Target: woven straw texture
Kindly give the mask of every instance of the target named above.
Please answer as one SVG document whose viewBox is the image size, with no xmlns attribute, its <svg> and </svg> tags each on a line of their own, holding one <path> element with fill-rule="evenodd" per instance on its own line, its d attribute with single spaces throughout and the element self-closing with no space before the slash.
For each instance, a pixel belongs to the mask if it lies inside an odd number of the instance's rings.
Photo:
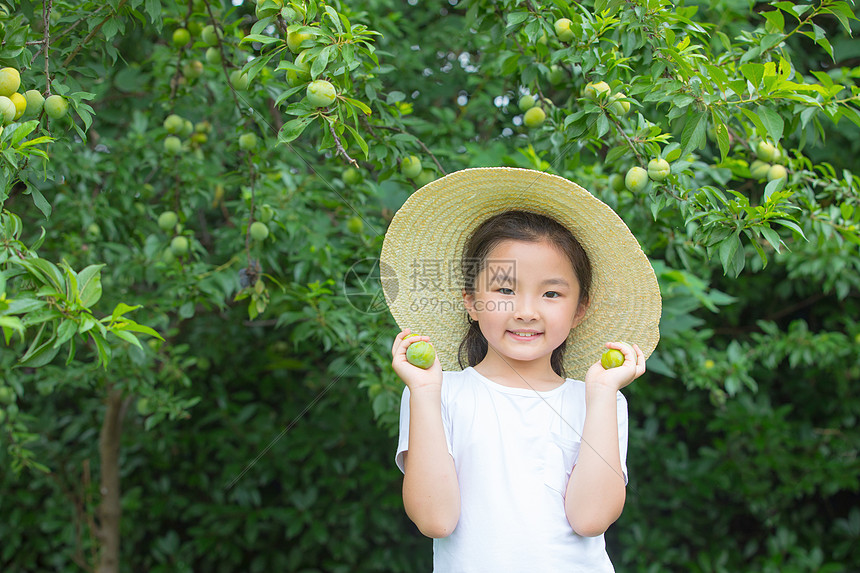
<svg viewBox="0 0 860 573">
<path fill-rule="evenodd" d="M 384 239 L 381 255 L 381 280 L 388 308 L 399 326 L 430 337 L 444 370 L 460 370 L 456 354 L 468 326 L 462 298 L 460 263 L 465 242 L 476 228 L 486 219 L 501 212 L 514 209 L 531 211 L 552 217 L 570 229 L 586 250 L 593 268 L 592 298 L 584 320 L 569 336 L 565 357 L 565 368 L 569 377 L 582 380 L 588 368 L 598 360 L 607 341 L 624 341 L 638 344 L 647 358 L 658 343 L 661 299 L 655 273 L 632 233 L 614 211 L 581 187 L 561 177 L 532 170 L 500 167 L 465 169 L 438 179 L 416 191 L 395 214 Z"/>
</svg>

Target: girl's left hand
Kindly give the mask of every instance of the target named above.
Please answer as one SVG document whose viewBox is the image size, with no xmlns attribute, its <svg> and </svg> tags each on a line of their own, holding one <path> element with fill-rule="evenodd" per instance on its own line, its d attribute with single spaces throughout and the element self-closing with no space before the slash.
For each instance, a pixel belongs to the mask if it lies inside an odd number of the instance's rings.
<svg viewBox="0 0 860 573">
<path fill-rule="evenodd" d="M 627 386 L 646 371 L 645 358 L 643 353 L 637 344 L 630 345 L 619 342 L 609 342 L 605 345 L 607 349 L 616 349 L 622 352 L 624 356 L 624 362 L 620 366 L 608 369 L 604 368 L 599 360 L 588 369 L 585 379 L 586 384 L 593 383 L 608 387 L 617 391 Z"/>
</svg>

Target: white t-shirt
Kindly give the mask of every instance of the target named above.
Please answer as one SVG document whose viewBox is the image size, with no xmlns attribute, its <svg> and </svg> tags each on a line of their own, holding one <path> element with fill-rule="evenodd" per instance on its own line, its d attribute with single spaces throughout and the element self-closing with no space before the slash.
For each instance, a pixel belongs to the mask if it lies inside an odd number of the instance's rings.
<svg viewBox="0 0 860 573">
<path fill-rule="evenodd" d="M 609 572 L 615 571 L 605 550 L 604 536 L 582 537 L 574 533 L 566 517 L 563 498 L 571 471 L 577 459 L 585 420 L 585 384 L 568 378 L 559 388 L 544 392 L 503 386 L 483 376 L 470 367 L 460 372 L 444 372 L 441 398 L 443 423 L 449 451 L 453 457 L 460 487 L 461 515 L 451 536 L 433 541 L 435 573 L 540 573 Z M 618 391 L 617 398 L 618 431 L 623 477 L 627 483 L 626 457 L 628 430 L 626 398 Z M 401 405 L 399 442 L 395 462 L 404 471 L 403 454 L 408 448 L 409 412 L 409 390 L 405 387 Z"/>
</svg>

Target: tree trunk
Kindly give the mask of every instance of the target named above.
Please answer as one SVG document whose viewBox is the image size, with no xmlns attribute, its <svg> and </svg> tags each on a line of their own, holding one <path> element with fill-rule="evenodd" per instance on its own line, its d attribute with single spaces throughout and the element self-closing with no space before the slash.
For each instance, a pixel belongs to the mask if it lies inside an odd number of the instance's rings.
<svg viewBox="0 0 860 573">
<path fill-rule="evenodd" d="M 99 440 L 100 468 L 100 487 L 101 501 L 97 510 L 98 522 L 98 537 L 100 542 L 99 561 L 96 569 L 97 573 L 118 573 L 120 552 L 120 520 L 121 514 L 120 493 L 119 457 L 123 419 L 127 405 L 122 399 L 122 393 L 108 385 L 107 392 L 106 409 Z"/>
</svg>

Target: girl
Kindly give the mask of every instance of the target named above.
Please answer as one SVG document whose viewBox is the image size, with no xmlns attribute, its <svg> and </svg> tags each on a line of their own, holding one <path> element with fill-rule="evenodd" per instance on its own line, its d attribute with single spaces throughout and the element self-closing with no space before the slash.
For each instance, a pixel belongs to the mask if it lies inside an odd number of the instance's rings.
<svg viewBox="0 0 860 573">
<path fill-rule="evenodd" d="M 627 403 L 620 390 L 645 372 L 645 358 L 656 345 L 660 303 L 654 272 L 624 224 L 610 209 L 570 181 L 534 171 L 499 168 L 461 171 L 439 180 L 416 192 L 393 219 L 383 246 L 384 289 L 392 312 L 400 325 L 414 325 L 419 336 L 407 338 L 409 327 L 397 335 L 392 348 L 394 370 L 404 381 L 397 463 L 404 473 L 403 496 L 406 512 L 424 534 L 434 539 L 434 572 L 612 571 L 602 534 L 622 513 L 626 487 Z M 422 279 L 418 270 L 445 268 L 445 256 L 458 263 L 460 311 L 438 281 L 413 280 L 414 288 L 404 289 L 403 278 Z M 434 342 L 438 360 L 426 371 L 406 360 L 406 348 L 418 340 Z M 597 359 L 604 347 L 622 350 L 625 363 L 607 371 Z M 419 218 L 431 205 L 438 215 Z M 440 304 L 417 304 L 432 299 L 438 293 Z M 451 332 L 462 340 L 453 346 Z M 460 371 L 452 369 L 455 354 Z"/>
</svg>

